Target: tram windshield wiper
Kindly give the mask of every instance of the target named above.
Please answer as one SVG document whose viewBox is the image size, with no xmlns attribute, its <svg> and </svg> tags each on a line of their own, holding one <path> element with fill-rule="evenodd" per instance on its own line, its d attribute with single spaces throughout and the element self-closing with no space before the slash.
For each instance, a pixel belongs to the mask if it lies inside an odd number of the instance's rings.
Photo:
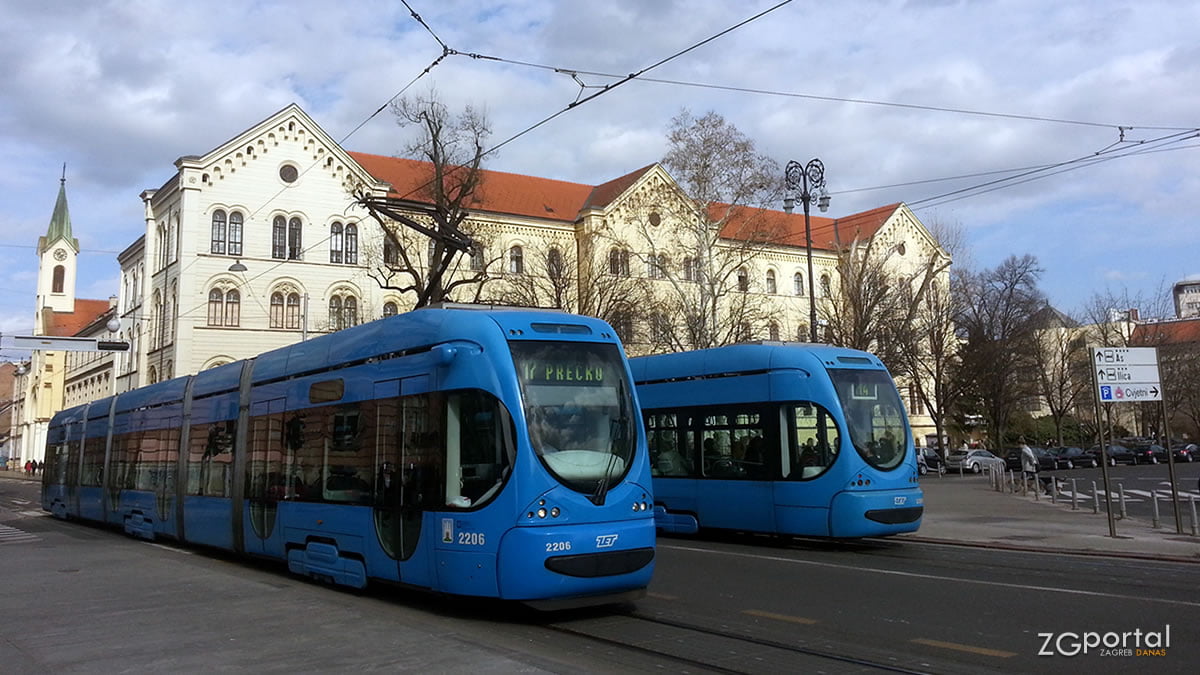
<svg viewBox="0 0 1200 675">
<path fill-rule="evenodd" d="M 603 475 L 597 482 L 596 490 L 589 496 L 589 500 L 596 505 L 603 505 L 610 486 L 610 481 L 616 462 L 618 444 L 623 441 L 628 427 L 628 418 L 623 416 L 610 421 L 610 440 L 609 457 Z"/>
</svg>

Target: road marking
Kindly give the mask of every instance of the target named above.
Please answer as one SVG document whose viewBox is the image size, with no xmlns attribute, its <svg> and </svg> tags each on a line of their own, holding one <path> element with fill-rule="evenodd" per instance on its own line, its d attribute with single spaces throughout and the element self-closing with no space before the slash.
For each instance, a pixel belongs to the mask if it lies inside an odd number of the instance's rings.
<svg viewBox="0 0 1200 675">
<path fill-rule="evenodd" d="M 0 545 L 9 544 L 34 542 L 42 540 L 38 536 L 6 525 L 0 525 Z"/>
<path fill-rule="evenodd" d="M 1070 595 L 1089 596 L 1195 607 L 1200 607 L 1200 602 L 1156 598 L 1091 591 L 971 579 L 938 575 L 873 568 L 866 568 L 842 564 L 793 559 L 776 556 L 712 550 L 685 546 L 664 545 L 659 543 L 658 548 L 670 549 L 700 553 L 766 560 L 791 564 L 847 570 L 861 573 L 866 572 L 879 575 L 887 575 L 971 584 Z"/>
<path fill-rule="evenodd" d="M 149 546 L 155 547 L 160 549 L 177 553 L 188 555 L 194 554 L 190 551 L 161 544 L 154 543 L 150 542 L 142 542 Z"/>
<path fill-rule="evenodd" d="M 22 515 L 32 517 L 42 517 L 50 515 L 45 511 L 36 511 L 31 510 L 25 511 L 18 512 Z"/>
<path fill-rule="evenodd" d="M 808 618 L 781 614 L 760 610 L 748 609 L 742 612 L 743 614 L 782 621 L 806 625 L 811 625 L 819 623 L 817 620 Z"/>
<path fill-rule="evenodd" d="M 676 596 L 659 593 L 651 592 L 647 592 L 647 597 L 662 600 L 676 600 L 679 598 Z"/>
<path fill-rule="evenodd" d="M 923 645 L 989 656 L 1004 658 L 1008 658 L 1018 655 L 1012 652 L 956 643 L 920 638 L 910 640 L 911 642 Z"/>
</svg>

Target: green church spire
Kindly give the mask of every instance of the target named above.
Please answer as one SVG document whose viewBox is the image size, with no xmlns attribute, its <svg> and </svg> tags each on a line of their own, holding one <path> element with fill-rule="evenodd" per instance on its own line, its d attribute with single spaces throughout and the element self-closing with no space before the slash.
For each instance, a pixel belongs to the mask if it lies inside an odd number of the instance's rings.
<svg viewBox="0 0 1200 675">
<path fill-rule="evenodd" d="M 40 241 L 39 252 L 43 252 L 59 240 L 65 240 L 78 252 L 78 242 L 72 235 L 71 223 L 65 188 L 65 163 L 60 181 L 60 188 L 46 236 Z"/>
</svg>

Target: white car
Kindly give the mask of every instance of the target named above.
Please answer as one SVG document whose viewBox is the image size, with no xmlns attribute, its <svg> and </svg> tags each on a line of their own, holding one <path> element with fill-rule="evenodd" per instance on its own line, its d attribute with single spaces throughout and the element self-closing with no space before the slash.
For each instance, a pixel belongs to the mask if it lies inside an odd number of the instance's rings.
<svg viewBox="0 0 1200 675">
<path fill-rule="evenodd" d="M 963 450 L 952 450 L 946 457 L 945 466 L 947 471 L 969 471 L 973 473 L 981 473 L 984 467 L 1003 468 L 1005 464 L 1004 460 L 988 451 L 983 449 Z"/>
</svg>

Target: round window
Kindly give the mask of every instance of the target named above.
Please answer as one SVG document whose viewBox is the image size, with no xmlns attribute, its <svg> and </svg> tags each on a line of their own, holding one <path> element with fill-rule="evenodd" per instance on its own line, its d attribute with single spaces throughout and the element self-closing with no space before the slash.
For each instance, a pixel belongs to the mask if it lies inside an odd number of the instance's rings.
<svg viewBox="0 0 1200 675">
<path fill-rule="evenodd" d="M 286 183 L 294 183 L 298 177 L 298 170 L 294 165 L 288 164 L 280 166 L 279 173 L 280 178 Z"/>
<path fill-rule="evenodd" d="M 658 226 L 661 221 L 661 217 L 659 213 L 655 211 L 650 213 L 648 218 L 649 222 L 652 226 Z"/>
</svg>

